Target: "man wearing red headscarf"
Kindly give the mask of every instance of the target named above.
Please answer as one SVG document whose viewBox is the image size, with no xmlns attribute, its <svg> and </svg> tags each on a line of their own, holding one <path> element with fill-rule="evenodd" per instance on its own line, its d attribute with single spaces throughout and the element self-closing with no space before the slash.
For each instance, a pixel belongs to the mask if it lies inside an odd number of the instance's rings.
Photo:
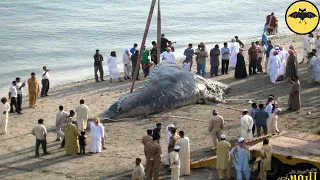
<svg viewBox="0 0 320 180">
<path fill-rule="evenodd" d="M 271 34 L 275 34 L 275 31 L 277 27 L 277 21 L 278 21 L 276 17 L 272 11 L 271 15 L 268 15 L 266 18 L 266 22 L 269 36 Z"/>
</svg>

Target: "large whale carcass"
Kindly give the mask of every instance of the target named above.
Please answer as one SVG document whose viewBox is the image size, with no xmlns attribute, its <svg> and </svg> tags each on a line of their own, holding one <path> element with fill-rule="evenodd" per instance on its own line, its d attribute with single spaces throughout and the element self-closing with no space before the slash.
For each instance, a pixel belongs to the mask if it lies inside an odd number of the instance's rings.
<svg viewBox="0 0 320 180">
<path fill-rule="evenodd" d="M 115 103 L 112 105 L 106 113 L 107 118 L 111 118 L 115 119 L 120 118 L 128 118 L 139 117 L 171 110 L 180 107 L 198 103 L 202 103 L 206 101 L 219 102 L 223 102 L 223 96 L 228 92 L 229 88 L 228 86 L 222 83 L 208 79 L 202 77 L 191 73 L 176 64 L 166 62 L 162 62 L 153 69 L 146 84 L 142 88 L 138 89 L 132 93 L 124 95 Z"/>
</svg>

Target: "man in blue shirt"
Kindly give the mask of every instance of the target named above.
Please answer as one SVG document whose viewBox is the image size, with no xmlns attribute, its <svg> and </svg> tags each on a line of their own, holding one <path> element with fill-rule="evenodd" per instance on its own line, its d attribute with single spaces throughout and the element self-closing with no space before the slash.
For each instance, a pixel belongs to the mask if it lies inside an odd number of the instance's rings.
<svg viewBox="0 0 320 180">
<path fill-rule="evenodd" d="M 135 43 L 133 48 L 130 49 L 130 53 L 133 54 L 134 54 L 138 45 L 138 44 Z"/>
<path fill-rule="evenodd" d="M 230 55 L 230 49 L 228 47 L 228 43 L 226 42 L 225 41 L 224 46 L 225 47 L 221 48 L 222 60 L 222 67 L 221 72 L 222 70 L 222 75 L 224 74 L 228 74 L 228 70 Z"/>
<path fill-rule="evenodd" d="M 231 149 L 230 154 L 234 164 L 234 166 L 237 172 L 237 180 L 242 180 L 244 175 L 245 178 L 243 179 L 248 180 L 250 179 L 250 166 L 249 168 L 250 153 L 249 148 L 246 146 L 244 137 L 243 139 L 241 136 L 238 140 L 238 144 L 234 146 L 232 150 Z"/>
<path fill-rule="evenodd" d="M 185 49 L 184 54 L 186 57 L 186 61 L 190 62 L 190 70 L 191 70 L 193 63 L 193 57 L 195 53 L 193 49 L 192 50 L 193 45 L 191 43 L 189 44 L 187 49 Z"/>
<path fill-rule="evenodd" d="M 267 74 L 268 70 L 268 65 L 270 52 L 273 48 L 273 45 L 272 45 L 270 40 L 268 40 L 268 46 L 266 51 L 266 55 L 265 68 L 265 73 L 263 74 Z"/>
</svg>

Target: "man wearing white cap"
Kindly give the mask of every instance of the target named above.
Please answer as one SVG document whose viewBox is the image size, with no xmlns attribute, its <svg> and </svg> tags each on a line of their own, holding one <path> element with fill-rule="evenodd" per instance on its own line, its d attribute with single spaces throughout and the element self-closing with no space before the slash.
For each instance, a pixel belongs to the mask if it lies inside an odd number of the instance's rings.
<svg viewBox="0 0 320 180">
<path fill-rule="evenodd" d="M 217 147 L 217 161 L 216 168 L 218 171 L 218 178 L 221 180 L 223 180 L 226 174 L 228 180 L 229 179 L 231 178 L 231 173 L 230 169 L 231 167 L 230 156 L 229 152 L 231 147 L 230 143 L 226 141 L 226 135 L 221 135 L 221 141 L 218 142 Z"/>
<path fill-rule="evenodd" d="M 240 137 L 244 137 L 247 141 L 248 140 L 253 138 L 252 129 L 254 124 L 253 123 L 253 119 L 249 114 L 248 116 L 248 111 L 247 109 L 243 109 L 242 111 L 242 115 L 243 115 L 241 119 L 240 136 Z"/>
<path fill-rule="evenodd" d="M 278 108 L 274 110 L 274 111 L 269 118 L 268 121 L 267 130 L 268 128 L 268 134 L 271 133 L 278 133 L 279 131 L 277 127 L 278 116 L 282 110 Z"/>
<path fill-rule="evenodd" d="M 171 130 L 171 129 L 175 127 L 173 124 L 169 124 L 166 128 L 167 138 L 167 146 L 169 146 L 170 139 L 172 135 Z M 169 153 L 167 148 L 167 150 L 165 164 L 166 166 L 170 166 L 169 157 Z"/>
<path fill-rule="evenodd" d="M 218 115 L 218 111 L 214 109 L 213 112 L 213 116 L 211 120 L 209 121 L 208 130 L 212 135 L 212 140 L 215 148 L 217 145 L 218 139 L 220 142 L 220 137 L 222 133 L 222 131 L 224 127 L 224 120 L 222 116 Z"/>
<path fill-rule="evenodd" d="M 171 180 L 179 180 L 180 172 L 180 161 L 179 154 L 180 146 L 176 145 L 175 147 L 174 145 L 174 151 L 170 152 L 169 154 L 170 160 L 171 176 Z"/>
<path fill-rule="evenodd" d="M 250 169 L 249 165 L 250 153 L 249 149 L 245 144 L 245 139 L 242 137 L 241 136 L 238 140 L 238 144 L 234 146 L 230 152 L 234 165 L 235 168 L 237 172 L 237 180 L 242 180 L 243 175 L 245 178 L 245 180 L 249 180 L 250 178 Z"/>
</svg>

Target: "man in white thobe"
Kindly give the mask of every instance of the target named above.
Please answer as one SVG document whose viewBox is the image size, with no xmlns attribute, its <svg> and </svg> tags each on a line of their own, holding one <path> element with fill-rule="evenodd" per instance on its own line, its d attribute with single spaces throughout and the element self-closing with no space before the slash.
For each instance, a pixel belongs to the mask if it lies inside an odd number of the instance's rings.
<svg viewBox="0 0 320 180">
<path fill-rule="evenodd" d="M 240 46 L 238 42 L 235 42 L 237 41 L 233 38 L 232 40 L 231 38 L 230 51 L 230 66 L 232 67 L 236 67 L 237 59 L 237 55 L 239 52 Z"/>
<path fill-rule="evenodd" d="M 279 55 L 280 61 L 279 76 L 282 76 L 286 74 L 286 68 L 287 58 L 289 57 L 289 53 L 285 50 L 284 51 L 283 46 L 279 46 L 281 47 L 278 49 L 280 49 L 279 53 L 278 57 Z"/>
<path fill-rule="evenodd" d="M 67 121 L 68 116 L 67 112 L 64 111 L 63 108 L 64 110 L 63 106 L 59 106 L 59 111 L 56 115 L 56 127 L 57 137 L 56 141 L 60 141 L 61 140 L 59 139 L 64 137 L 63 129 L 62 129 L 64 125 Z"/>
<path fill-rule="evenodd" d="M 124 52 L 122 60 L 124 67 L 124 77 L 125 81 L 126 79 L 130 79 L 130 74 L 132 66 L 131 64 L 131 60 L 130 53 L 128 49 L 125 49 L 125 54 Z"/>
<path fill-rule="evenodd" d="M 8 102 L 7 103 L 7 98 L 3 97 L 2 99 L 1 97 L 1 103 L 0 107 L 1 119 L 2 123 L 1 121 L 2 130 L 1 134 L 6 134 L 7 132 L 7 131 L 8 115 L 10 110 L 10 106 Z"/>
<path fill-rule="evenodd" d="M 89 106 L 84 105 L 84 101 L 85 102 L 82 98 L 80 101 L 80 105 L 77 106 L 75 112 L 76 110 L 76 118 L 78 130 L 81 131 L 85 130 L 87 127 L 87 122 L 89 115 L 90 111 L 88 107 Z"/>
<path fill-rule="evenodd" d="M 244 139 L 249 140 L 253 138 L 252 130 L 254 123 L 253 124 L 253 119 L 249 114 L 248 116 L 248 111 L 247 109 L 243 109 L 242 111 L 242 115 L 243 115 L 241 119 L 240 136 L 241 137 L 246 138 Z"/>
<path fill-rule="evenodd" d="M 270 133 L 274 134 L 272 133 L 278 133 L 279 131 L 277 125 L 278 120 L 278 116 L 282 110 L 278 108 L 276 109 L 275 109 L 273 114 L 271 114 L 271 115 L 268 119 L 267 130 L 268 128 L 268 134 Z"/>
<path fill-rule="evenodd" d="M 189 138 L 184 136 L 184 131 L 180 131 L 179 133 L 180 139 L 177 140 L 176 145 L 179 146 L 180 146 L 179 156 L 180 158 L 180 176 L 189 175 L 191 174 L 190 167 L 190 149 Z"/>
<path fill-rule="evenodd" d="M 312 46 L 315 45 L 315 41 L 313 37 L 313 34 L 311 33 L 310 32 L 307 36 L 306 34 L 303 40 L 303 49 L 304 47 L 303 54 L 303 58 L 301 62 L 299 63 L 302 64 L 306 58 L 307 62 L 308 60 L 308 55 L 311 51 L 312 53 Z"/>
<path fill-rule="evenodd" d="M 167 147 L 169 146 L 170 139 L 172 135 L 171 130 L 171 129 L 175 127 L 173 124 L 169 124 L 166 128 L 167 140 Z M 170 166 L 169 157 L 169 155 L 168 148 L 167 148 L 166 157 L 165 164 L 166 166 Z"/>
<path fill-rule="evenodd" d="M 274 84 L 275 84 L 277 79 L 279 75 L 280 63 L 280 59 L 278 55 L 278 51 L 276 50 L 274 50 L 273 53 L 273 55 L 269 57 L 268 68 L 269 73 L 270 77 L 270 81 Z"/>
<path fill-rule="evenodd" d="M 143 180 L 144 176 L 145 176 L 145 173 L 143 165 L 141 164 L 141 160 L 140 158 L 136 158 L 136 165 L 134 169 L 133 168 L 132 176 L 132 180 Z"/>
<path fill-rule="evenodd" d="M 180 159 L 179 154 L 180 146 L 175 145 L 177 146 L 174 147 L 174 151 L 170 152 L 169 156 L 170 158 L 171 177 L 171 180 L 179 180 L 180 172 Z"/>
<path fill-rule="evenodd" d="M 175 63 L 175 56 L 172 52 L 171 48 L 167 47 L 166 50 L 167 51 L 165 51 L 160 55 L 160 59 L 165 62 Z"/>
</svg>

